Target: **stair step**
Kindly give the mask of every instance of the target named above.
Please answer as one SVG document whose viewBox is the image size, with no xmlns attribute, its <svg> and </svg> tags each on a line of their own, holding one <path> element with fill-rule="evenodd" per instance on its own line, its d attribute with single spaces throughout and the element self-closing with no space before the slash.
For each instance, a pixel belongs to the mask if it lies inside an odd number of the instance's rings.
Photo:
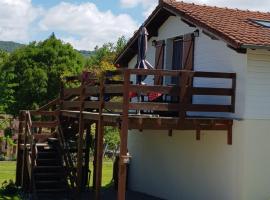
<svg viewBox="0 0 270 200">
<path fill-rule="evenodd" d="M 34 175 L 36 180 L 42 181 L 45 180 L 61 180 L 66 177 L 63 176 L 63 173 L 35 173 Z"/>
<path fill-rule="evenodd" d="M 60 160 L 55 158 L 51 159 L 42 158 L 42 159 L 40 158 L 38 159 L 37 160 L 37 165 L 40 166 L 57 166 L 61 165 L 61 161 Z"/>
<path fill-rule="evenodd" d="M 42 181 L 38 180 L 37 182 L 36 180 L 36 188 L 39 189 L 65 189 L 66 187 L 66 185 L 64 181 L 60 180 L 43 181 Z"/>
<path fill-rule="evenodd" d="M 49 194 L 52 193 L 61 193 L 66 192 L 66 189 L 64 188 L 53 188 L 51 189 L 36 189 L 36 190 L 38 194 L 43 193 Z"/>
<path fill-rule="evenodd" d="M 42 172 L 49 172 L 47 173 L 56 172 L 63 172 L 63 169 L 65 169 L 61 166 L 38 166 L 35 168 L 35 172 L 37 173 Z"/>
<path fill-rule="evenodd" d="M 57 158 L 58 156 L 57 152 L 53 151 L 40 151 L 39 150 L 38 155 L 37 157 L 41 159 L 42 159 Z"/>
</svg>

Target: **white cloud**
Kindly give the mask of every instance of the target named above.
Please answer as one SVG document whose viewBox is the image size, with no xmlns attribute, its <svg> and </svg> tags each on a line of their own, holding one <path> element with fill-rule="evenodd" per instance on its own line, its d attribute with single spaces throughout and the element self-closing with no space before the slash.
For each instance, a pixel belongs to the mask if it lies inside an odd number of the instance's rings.
<svg viewBox="0 0 270 200">
<path fill-rule="evenodd" d="M 144 8 L 148 8 L 152 6 L 154 4 L 156 5 L 158 1 L 156 0 L 120 0 L 120 2 L 122 6 L 122 7 L 127 8 L 132 8 L 138 6 L 140 4 L 142 4 Z"/>
<path fill-rule="evenodd" d="M 0 40 L 8 40 L 23 41 L 29 39 L 29 31 L 30 25 L 37 17 L 41 11 L 41 10 L 32 6 L 31 1 L 32 0 L 1 0 L 0 3 Z"/>
<path fill-rule="evenodd" d="M 48 31 L 49 30 L 57 32 L 58 31 L 63 32 L 67 35 L 72 35 L 65 38 L 62 38 L 64 41 L 69 42 L 76 48 L 81 49 L 93 49 L 97 45 L 101 45 L 106 42 L 116 41 L 119 37 L 123 35 L 128 37 L 131 36 L 136 29 L 138 25 L 129 15 L 125 14 L 114 15 L 111 11 L 102 12 L 97 8 L 95 4 L 91 3 L 73 4 L 63 2 L 53 7 L 47 11 L 44 17 L 39 24 L 40 28 L 44 31 Z"/>
</svg>

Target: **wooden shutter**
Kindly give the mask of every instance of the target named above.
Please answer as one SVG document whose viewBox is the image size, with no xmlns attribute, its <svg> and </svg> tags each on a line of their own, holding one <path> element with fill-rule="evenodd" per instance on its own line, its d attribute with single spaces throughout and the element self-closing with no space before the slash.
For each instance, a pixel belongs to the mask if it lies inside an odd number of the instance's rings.
<svg viewBox="0 0 270 200">
<path fill-rule="evenodd" d="M 155 47 L 156 47 L 155 58 L 155 69 L 163 69 L 164 67 L 164 53 L 165 41 L 163 40 L 159 41 L 157 41 Z M 154 84 L 157 85 L 161 85 L 163 82 L 163 80 L 161 76 L 155 76 L 154 79 Z"/>
<path fill-rule="evenodd" d="M 183 69 L 188 70 L 193 70 L 194 60 L 194 37 L 193 33 L 188 34 L 184 35 L 183 40 Z"/>
</svg>

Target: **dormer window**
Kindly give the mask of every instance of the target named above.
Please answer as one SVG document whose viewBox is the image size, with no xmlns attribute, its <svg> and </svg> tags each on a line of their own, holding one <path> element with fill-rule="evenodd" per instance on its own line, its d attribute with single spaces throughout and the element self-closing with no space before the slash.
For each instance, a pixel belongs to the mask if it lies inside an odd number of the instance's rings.
<svg viewBox="0 0 270 200">
<path fill-rule="evenodd" d="M 262 20 L 252 19 L 252 21 L 264 27 L 270 28 L 270 21 L 266 20 Z"/>
</svg>

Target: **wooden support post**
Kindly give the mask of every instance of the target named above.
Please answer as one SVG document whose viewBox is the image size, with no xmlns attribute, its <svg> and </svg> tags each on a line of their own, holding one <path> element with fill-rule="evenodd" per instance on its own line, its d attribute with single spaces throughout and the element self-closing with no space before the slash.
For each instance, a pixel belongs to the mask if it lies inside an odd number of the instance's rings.
<svg viewBox="0 0 270 200">
<path fill-rule="evenodd" d="M 28 129 L 27 125 L 28 121 L 28 117 L 25 117 L 26 115 L 24 112 L 25 123 L 24 138 L 23 155 L 22 162 L 22 166 L 21 171 L 22 169 L 21 183 L 23 190 L 26 191 L 27 184 L 26 183 L 27 175 L 28 177 L 27 170 L 27 160 L 26 162 L 28 152 L 27 145 L 27 139 Z"/>
<path fill-rule="evenodd" d="M 77 192 L 79 197 L 82 190 L 82 177 L 83 159 L 83 149 L 84 143 L 83 139 L 84 129 L 84 117 L 83 113 L 84 109 L 85 91 L 85 84 L 83 79 L 81 85 L 80 104 L 81 104 L 80 106 L 79 125 L 79 135 L 77 147 L 77 184 Z"/>
<path fill-rule="evenodd" d="M 23 131 L 23 125 L 22 121 L 24 121 L 24 120 L 23 116 L 22 111 L 19 116 L 19 130 L 18 134 L 17 151 L 17 155 L 16 172 L 16 185 L 18 186 L 22 186 L 22 181 L 21 183 L 22 177 L 22 172 L 21 167 L 22 169 L 23 156 L 22 151 L 20 147 L 21 143 L 22 145 Z"/>
<path fill-rule="evenodd" d="M 93 189 L 97 188 L 96 187 L 96 171 L 97 155 L 97 146 L 98 130 L 98 123 L 95 123 L 95 136 L 94 149 L 94 153 L 93 168 Z"/>
<path fill-rule="evenodd" d="M 128 126 L 128 120 L 129 100 L 129 94 L 130 76 L 130 72 L 129 70 L 125 70 L 124 75 L 124 89 L 123 108 L 123 112 L 121 125 L 120 138 L 120 149 L 119 164 L 118 183 L 118 200 L 125 200 L 126 196 L 126 185 L 127 167 L 125 161 L 127 157 L 127 146 Z"/>
<path fill-rule="evenodd" d="M 98 130 L 96 144 L 96 156 L 95 169 L 96 167 L 95 176 L 95 200 L 100 200 L 101 196 L 101 192 L 102 174 L 102 170 L 103 152 L 103 148 L 104 128 L 103 113 L 104 103 L 104 73 L 101 78 L 100 85 L 99 107 L 99 109 L 98 128 L 97 126 Z"/>
<path fill-rule="evenodd" d="M 173 131 L 171 128 L 169 131 L 168 129 L 168 136 L 172 137 Z"/>
<path fill-rule="evenodd" d="M 200 129 L 196 129 L 196 140 L 200 140 L 201 138 Z"/>
<path fill-rule="evenodd" d="M 227 136 L 227 141 L 228 145 L 232 145 L 232 129 L 233 123 L 231 120 L 228 125 Z"/>
<path fill-rule="evenodd" d="M 201 130 L 200 123 L 198 121 L 194 120 L 193 123 L 195 124 L 196 130 L 196 140 L 200 140 L 201 138 Z"/>
<path fill-rule="evenodd" d="M 87 185 L 88 181 L 90 181 L 90 179 L 88 179 L 89 175 L 89 161 L 90 157 L 89 153 L 90 155 L 91 141 L 91 125 L 93 124 L 91 124 L 87 127 L 86 132 L 86 140 L 85 157 L 85 162 L 84 167 L 85 165 L 84 170 L 85 170 L 83 174 L 84 176 L 83 186 L 83 190 L 85 190 Z"/>
</svg>

